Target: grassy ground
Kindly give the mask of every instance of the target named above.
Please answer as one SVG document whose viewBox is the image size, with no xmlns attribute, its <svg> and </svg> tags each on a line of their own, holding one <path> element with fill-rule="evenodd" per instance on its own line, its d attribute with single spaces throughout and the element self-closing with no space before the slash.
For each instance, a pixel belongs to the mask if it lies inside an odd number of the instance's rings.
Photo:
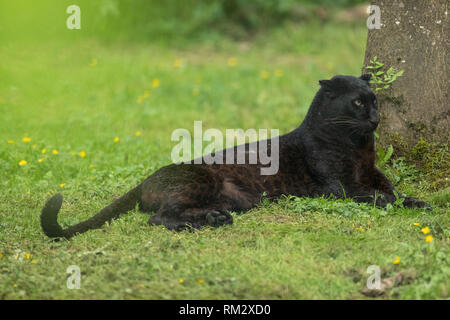
<svg viewBox="0 0 450 320">
<path fill-rule="evenodd" d="M 409 269 L 410 278 L 384 294 L 383 298 L 418 299 L 447 298 L 450 281 L 448 189 L 436 192 L 420 173 L 398 161 L 384 168 L 404 193 L 429 201 L 435 207 L 432 212 L 394 208 L 383 210 L 346 201 L 282 199 L 279 203 L 266 203 L 244 215 L 234 215 L 235 225 L 221 228 L 177 233 L 146 224 L 148 217 L 140 213 L 131 213 L 99 230 L 89 232 L 67 241 L 53 242 L 44 236 L 39 226 L 39 213 L 46 199 L 58 191 L 66 196 L 59 220 L 65 226 L 86 219 L 160 167 L 170 163 L 171 133 L 176 128 L 193 129 L 193 120 L 203 120 L 203 128 L 279 128 L 282 135 L 301 123 L 320 80 L 338 74 L 359 74 L 363 58 L 366 30 L 361 26 L 327 24 L 323 25 L 292 25 L 255 38 L 250 42 L 235 43 L 225 39 L 188 45 L 182 49 L 133 43 L 105 43 L 86 39 L 63 42 L 11 42 L 0 47 L 0 113 L 0 299 L 138 298 L 143 299 L 289 299 L 316 298 L 361 299 L 368 275 L 365 271 L 369 265 L 379 265 L 385 278 Z M 66 268 L 71 265 L 79 266 L 82 274 L 80 291 L 66 288 Z M 422 228 L 428 226 L 434 241 L 426 243 Z"/>
</svg>

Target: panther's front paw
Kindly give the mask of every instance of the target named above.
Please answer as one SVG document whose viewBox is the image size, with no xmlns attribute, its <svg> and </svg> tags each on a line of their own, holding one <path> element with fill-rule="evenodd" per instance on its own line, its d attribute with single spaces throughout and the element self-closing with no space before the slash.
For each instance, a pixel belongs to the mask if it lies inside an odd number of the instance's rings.
<svg viewBox="0 0 450 320">
<path fill-rule="evenodd" d="M 433 210 L 432 209 L 431 205 L 423 201 L 415 199 L 411 197 L 405 197 L 405 199 L 403 203 L 404 206 L 410 208 L 423 208 L 429 211 Z"/>
</svg>

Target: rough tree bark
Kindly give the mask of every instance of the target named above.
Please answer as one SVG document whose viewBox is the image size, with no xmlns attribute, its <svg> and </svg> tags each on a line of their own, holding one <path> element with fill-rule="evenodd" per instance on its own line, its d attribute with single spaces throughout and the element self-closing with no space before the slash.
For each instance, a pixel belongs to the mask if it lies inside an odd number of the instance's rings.
<svg viewBox="0 0 450 320">
<path fill-rule="evenodd" d="M 378 95 L 381 120 L 379 129 L 380 141 L 383 145 L 393 144 L 395 150 L 401 154 L 415 145 L 421 139 L 441 145 L 448 144 L 450 115 L 448 89 L 448 50 L 449 46 L 448 13 L 449 0 L 373 0 L 371 4 L 378 6 L 381 10 L 381 28 L 369 30 L 363 71 L 367 71 L 367 67 L 373 57 L 377 56 L 379 61 L 385 63 L 384 70 L 391 66 L 399 70 L 404 70 L 404 74 L 395 81 L 389 89 L 379 91 Z"/>
</svg>

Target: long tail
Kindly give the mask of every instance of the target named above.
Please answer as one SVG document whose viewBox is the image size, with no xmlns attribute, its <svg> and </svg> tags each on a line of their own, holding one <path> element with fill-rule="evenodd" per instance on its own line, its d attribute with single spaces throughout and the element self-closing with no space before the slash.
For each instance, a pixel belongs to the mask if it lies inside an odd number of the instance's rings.
<svg viewBox="0 0 450 320">
<path fill-rule="evenodd" d="M 121 215 L 134 209 L 139 200 L 140 194 L 140 185 L 125 194 L 121 197 L 113 202 L 98 213 L 92 217 L 82 222 L 68 228 L 64 229 L 57 223 L 57 216 L 62 204 L 62 200 L 63 198 L 61 194 L 57 194 L 47 201 L 41 213 L 41 225 L 44 232 L 48 237 L 55 238 L 70 238 L 77 234 L 83 233 L 89 230 L 99 228 L 107 222 L 117 218 Z"/>
</svg>

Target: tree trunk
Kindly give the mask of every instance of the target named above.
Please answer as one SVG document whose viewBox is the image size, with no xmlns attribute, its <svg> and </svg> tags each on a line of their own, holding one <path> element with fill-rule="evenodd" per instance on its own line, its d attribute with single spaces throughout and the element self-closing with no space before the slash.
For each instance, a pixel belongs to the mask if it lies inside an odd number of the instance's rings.
<svg viewBox="0 0 450 320">
<path fill-rule="evenodd" d="M 363 71 L 366 72 L 371 59 L 376 56 L 384 65 L 381 70 L 386 71 L 390 66 L 405 72 L 391 84 L 390 88 L 378 91 L 379 106 L 381 121 L 378 131 L 380 138 L 380 142 L 384 145 L 392 144 L 397 152 L 403 154 L 414 146 L 422 139 L 429 143 L 440 145 L 448 144 L 450 116 L 448 89 L 448 59 L 449 35 L 447 15 L 449 0 L 373 0 L 372 5 L 380 6 L 381 12 L 381 28 L 369 30 Z"/>
</svg>

